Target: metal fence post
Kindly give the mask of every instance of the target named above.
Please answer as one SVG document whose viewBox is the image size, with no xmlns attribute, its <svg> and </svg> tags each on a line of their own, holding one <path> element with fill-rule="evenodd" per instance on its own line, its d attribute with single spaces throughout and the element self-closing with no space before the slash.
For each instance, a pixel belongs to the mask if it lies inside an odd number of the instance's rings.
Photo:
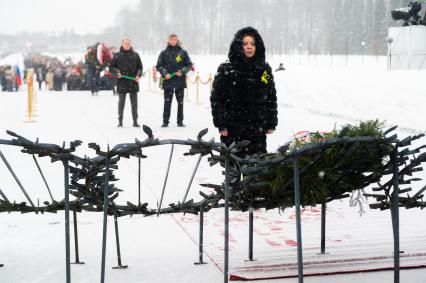
<svg viewBox="0 0 426 283">
<path fill-rule="evenodd" d="M 296 158 L 295 158 L 293 163 L 294 169 L 294 185 L 295 199 L 296 221 L 297 243 L 297 248 L 298 270 L 298 281 L 299 283 L 303 283 L 304 279 L 303 278 L 303 261 L 302 244 L 301 219 L 300 206 L 301 202 L 300 195 L 300 176 L 298 159 Z"/>
<path fill-rule="evenodd" d="M 108 206 L 109 198 L 108 200 L 109 186 L 109 169 L 110 161 L 107 153 L 106 159 L 105 172 L 105 177 L 103 190 L 104 198 L 103 202 L 104 210 L 103 208 L 104 213 L 103 218 L 103 232 L 102 249 L 102 253 L 101 272 L 101 283 L 104 283 L 105 279 L 105 271 L 106 251 L 107 229 Z"/>
<path fill-rule="evenodd" d="M 64 196 L 65 228 L 65 232 L 66 254 L 66 282 L 69 283 L 71 282 L 70 261 L 70 237 L 69 216 L 69 166 L 68 161 L 63 161 L 64 169 Z"/>
</svg>

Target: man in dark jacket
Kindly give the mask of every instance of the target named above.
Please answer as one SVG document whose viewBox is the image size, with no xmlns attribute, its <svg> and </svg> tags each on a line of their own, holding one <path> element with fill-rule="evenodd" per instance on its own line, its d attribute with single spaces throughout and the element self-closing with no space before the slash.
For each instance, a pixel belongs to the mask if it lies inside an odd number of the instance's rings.
<svg viewBox="0 0 426 283">
<path fill-rule="evenodd" d="M 262 38 L 256 29 L 249 27 L 240 30 L 236 33 L 228 54 L 229 60 L 219 66 L 213 85 L 211 96 L 211 105 L 214 125 L 219 129 L 222 142 L 229 146 L 232 142 L 251 141 L 244 151 L 241 155 L 249 155 L 259 153 L 266 153 L 266 134 L 271 134 L 277 125 L 277 101 L 275 85 L 271 68 L 265 60 L 265 48 Z"/>
<path fill-rule="evenodd" d="M 87 86 L 88 88 L 91 92 L 93 96 L 98 94 L 99 89 L 100 73 L 100 69 L 101 67 L 97 59 L 97 45 L 93 46 L 91 46 L 87 48 L 87 52 L 85 56 L 85 59 L 87 67 Z"/>
<path fill-rule="evenodd" d="M 38 78 L 36 78 L 39 85 L 39 90 L 43 89 L 42 88 L 42 84 L 45 80 L 46 78 L 46 74 L 47 72 L 45 66 L 41 64 L 37 64 L 36 69 L 35 67 L 36 77 Z"/>
<path fill-rule="evenodd" d="M 164 91 L 164 101 L 163 122 L 162 127 L 167 127 L 169 123 L 171 105 L 173 97 L 173 93 L 175 93 L 176 99 L 178 104 L 177 123 L 179 127 L 184 127 L 183 120 L 183 109 L 184 89 L 186 86 L 186 73 L 189 71 L 192 64 L 187 52 L 180 46 L 179 39 L 175 33 L 168 36 L 168 47 L 160 53 L 156 67 L 162 77 L 162 84 Z"/>
<path fill-rule="evenodd" d="M 122 45 L 119 52 L 115 54 L 111 63 L 110 69 L 113 75 L 117 76 L 118 79 L 117 84 L 117 91 L 119 95 L 118 113 L 119 119 L 118 127 L 123 127 L 123 113 L 125 104 L 126 94 L 129 93 L 132 110 L 133 124 L 134 128 L 140 126 L 137 121 L 138 117 L 137 104 L 137 94 L 139 90 L 139 81 L 142 74 L 143 68 L 139 54 L 133 50 L 130 39 L 126 38 L 122 40 Z"/>
<path fill-rule="evenodd" d="M 55 69 L 54 74 L 54 78 L 53 76 L 54 82 L 54 90 L 57 91 L 62 91 L 63 89 L 64 77 L 65 73 L 62 68 L 62 66 L 57 66 Z"/>
</svg>

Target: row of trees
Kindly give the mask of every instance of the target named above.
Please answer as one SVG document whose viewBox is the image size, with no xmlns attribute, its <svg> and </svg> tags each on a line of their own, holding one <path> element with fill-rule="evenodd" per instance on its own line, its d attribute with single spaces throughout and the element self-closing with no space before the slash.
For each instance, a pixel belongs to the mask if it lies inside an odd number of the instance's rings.
<svg viewBox="0 0 426 283">
<path fill-rule="evenodd" d="M 392 21 L 390 14 L 391 9 L 408 6 L 409 0 L 231 0 L 140 0 L 135 7 L 127 7 L 118 11 L 115 23 L 100 34 L 92 35 L 79 35 L 71 31 L 54 36 L 43 33 L 34 34 L 24 33 L 17 36 L 0 36 L 0 49 L 8 48 L 14 50 L 21 46 L 27 47 L 29 41 L 32 45 L 32 49 L 51 50 L 81 51 L 82 47 L 98 41 L 103 41 L 110 45 L 118 46 L 122 37 L 131 37 L 136 48 L 155 53 L 164 48 L 168 33 L 177 33 L 181 38 L 186 48 L 192 53 L 226 54 L 234 33 L 240 28 L 248 25 L 256 27 L 264 38 L 269 53 L 289 53 L 301 52 L 311 54 L 368 54 L 375 55 L 386 54 L 387 27 L 399 24 Z"/>
<path fill-rule="evenodd" d="M 390 14 L 391 9 L 407 6 L 410 1 L 396 0 L 239 0 L 216 0 L 202 1 L 180 0 L 140 0 L 135 9 L 126 8 L 120 11 L 117 17 L 116 25 L 106 30 L 105 34 L 110 36 L 109 40 L 117 40 L 121 37 L 128 36 L 134 39 L 136 45 L 145 50 L 158 50 L 164 46 L 167 34 L 174 32 L 180 35 L 188 49 L 194 53 L 225 53 L 235 31 L 244 26 L 250 25 L 258 28 L 264 38 L 269 52 L 274 53 L 289 53 L 302 51 L 311 54 L 369 54 L 377 55 L 386 53 L 387 27 L 397 24 L 392 21 Z"/>
</svg>

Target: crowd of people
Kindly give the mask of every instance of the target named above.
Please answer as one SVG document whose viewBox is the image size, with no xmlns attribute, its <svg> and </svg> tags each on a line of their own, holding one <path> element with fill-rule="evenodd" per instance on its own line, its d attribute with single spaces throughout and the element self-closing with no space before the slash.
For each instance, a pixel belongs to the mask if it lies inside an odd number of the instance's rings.
<svg viewBox="0 0 426 283">
<path fill-rule="evenodd" d="M 59 59 L 41 55 L 31 55 L 24 59 L 25 70 L 32 68 L 34 71 L 39 90 L 45 89 L 49 90 L 62 91 L 66 82 L 67 74 L 72 68 L 71 62 L 68 60 L 62 63 Z"/>
<path fill-rule="evenodd" d="M 11 92 L 18 91 L 22 81 L 20 74 L 20 71 L 18 66 L 4 65 L 0 67 L 0 89 L 3 91 Z"/>
<path fill-rule="evenodd" d="M 91 54 L 88 52 L 85 57 L 85 61 L 81 60 L 74 62 L 69 58 L 62 61 L 55 57 L 38 54 L 30 54 L 24 58 L 24 71 L 22 75 L 19 68 L 16 64 L 15 66 L 7 65 L 0 66 L 0 90 L 5 91 L 18 91 L 22 82 L 25 82 L 27 72 L 31 69 L 34 71 L 36 85 L 39 90 L 58 91 L 92 90 L 97 93 L 100 90 L 111 90 L 115 91 L 116 80 L 110 76 L 105 71 L 105 67 L 109 65 L 110 60 L 103 66 L 98 63 L 95 56 L 95 60 L 91 60 Z M 88 50 L 89 52 L 97 47 L 90 46 Z"/>
<path fill-rule="evenodd" d="M 71 59 L 67 59 L 63 62 L 56 58 L 42 55 L 32 55 L 24 60 L 25 70 L 31 68 L 34 70 L 39 89 L 42 90 L 42 89 L 58 91 L 66 90 L 70 91 L 81 90 L 89 90 L 91 86 L 91 79 L 89 70 L 90 68 L 90 64 L 81 60 L 74 63 Z M 109 82 L 108 78 L 104 77 L 100 81 L 98 88 L 108 90 L 112 89 L 111 83 Z"/>
</svg>

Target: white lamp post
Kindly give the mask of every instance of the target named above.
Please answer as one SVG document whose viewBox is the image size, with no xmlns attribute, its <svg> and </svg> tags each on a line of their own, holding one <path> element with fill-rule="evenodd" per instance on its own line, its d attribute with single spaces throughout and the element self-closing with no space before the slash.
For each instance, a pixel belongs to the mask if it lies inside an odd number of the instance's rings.
<svg viewBox="0 0 426 283">
<path fill-rule="evenodd" d="M 393 39 L 392 37 L 388 37 L 386 40 L 389 46 L 389 57 L 388 66 L 388 70 L 392 70 L 392 49 L 391 49 L 392 47 Z"/>
<path fill-rule="evenodd" d="M 365 41 L 363 41 L 361 42 L 362 48 L 362 63 L 364 64 L 365 49 L 366 44 Z"/>
</svg>

